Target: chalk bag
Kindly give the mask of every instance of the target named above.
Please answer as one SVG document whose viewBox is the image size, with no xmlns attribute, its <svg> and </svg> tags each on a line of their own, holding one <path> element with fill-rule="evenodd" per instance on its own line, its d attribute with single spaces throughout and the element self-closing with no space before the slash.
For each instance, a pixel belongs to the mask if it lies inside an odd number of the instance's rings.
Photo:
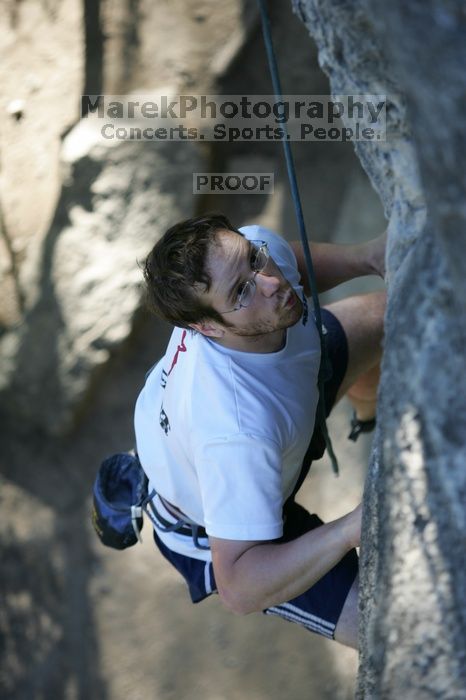
<svg viewBox="0 0 466 700">
<path fill-rule="evenodd" d="M 138 541 L 142 541 L 140 535 L 143 525 L 143 504 L 147 497 L 147 478 L 140 464 L 138 457 L 132 452 L 116 453 L 105 459 L 100 466 L 93 486 L 93 505 L 92 520 L 94 528 L 99 538 L 104 545 L 121 550 L 133 545 Z"/>
</svg>

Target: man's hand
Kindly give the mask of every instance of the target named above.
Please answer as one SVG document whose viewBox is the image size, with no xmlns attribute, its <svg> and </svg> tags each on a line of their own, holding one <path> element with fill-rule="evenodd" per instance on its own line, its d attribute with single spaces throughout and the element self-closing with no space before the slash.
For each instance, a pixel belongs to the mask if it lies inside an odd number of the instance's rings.
<svg viewBox="0 0 466 700">
<path fill-rule="evenodd" d="M 369 265 L 373 270 L 373 274 L 376 274 L 385 279 L 386 266 L 385 268 L 385 256 L 387 237 L 387 232 L 385 231 L 382 235 L 370 241 L 366 245 L 367 249 L 367 257 Z"/>
</svg>

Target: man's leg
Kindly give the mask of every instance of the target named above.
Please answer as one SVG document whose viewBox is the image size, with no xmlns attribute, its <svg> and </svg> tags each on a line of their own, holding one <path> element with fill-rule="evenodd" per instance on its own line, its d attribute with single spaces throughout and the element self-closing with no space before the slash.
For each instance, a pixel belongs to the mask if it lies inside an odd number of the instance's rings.
<svg viewBox="0 0 466 700">
<path fill-rule="evenodd" d="M 357 576 L 348 594 L 336 626 L 334 636 L 335 640 L 342 644 L 358 649 L 358 593 L 359 581 Z"/>
<path fill-rule="evenodd" d="M 355 409 L 358 418 L 365 420 L 372 418 L 375 413 L 377 390 L 380 373 L 380 361 L 382 352 L 383 329 L 386 300 L 386 292 L 377 292 L 369 294 L 351 297 L 331 304 L 326 307 L 338 318 L 346 334 L 348 345 L 348 365 L 345 376 L 337 394 L 337 401 L 347 394 Z M 336 641 L 356 649 L 358 648 L 358 577 L 356 577 L 346 599 L 336 626 L 334 636 Z"/>
<path fill-rule="evenodd" d="M 346 394 L 352 405 L 357 418 L 361 421 L 369 421 L 375 416 L 376 410 L 378 383 L 380 379 L 380 364 L 377 365 L 361 375 L 355 383 Z"/>
<path fill-rule="evenodd" d="M 383 328 L 386 297 L 385 291 L 350 297 L 330 304 L 325 307 L 338 318 L 345 332 L 348 344 L 348 365 L 345 376 L 337 394 L 337 401 L 347 393 L 355 408 L 358 418 L 365 420 L 370 419 L 374 415 L 379 374 L 379 365 L 382 353 Z"/>
</svg>

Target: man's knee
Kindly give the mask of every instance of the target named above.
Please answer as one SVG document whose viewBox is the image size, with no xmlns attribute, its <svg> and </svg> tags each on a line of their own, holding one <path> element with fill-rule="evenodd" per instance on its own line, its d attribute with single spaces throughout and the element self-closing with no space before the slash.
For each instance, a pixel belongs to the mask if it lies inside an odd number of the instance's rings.
<svg viewBox="0 0 466 700">
<path fill-rule="evenodd" d="M 338 396 L 339 399 L 356 381 L 360 376 L 375 367 L 380 361 L 382 353 L 383 330 L 386 301 L 386 293 L 383 291 L 346 298 L 325 307 L 338 318 L 343 328 L 347 339 L 348 349 L 348 364 L 347 371 Z"/>
<path fill-rule="evenodd" d="M 350 353 L 353 348 L 364 343 L 380 343 L 383 335 L 384 317 L 386 305 L 386 291 L 381 291 L 362 295 L 352 296 L 330 304 L 325 307 L 335 315 L 340 322 L 346 334 Z"/>
</svg>

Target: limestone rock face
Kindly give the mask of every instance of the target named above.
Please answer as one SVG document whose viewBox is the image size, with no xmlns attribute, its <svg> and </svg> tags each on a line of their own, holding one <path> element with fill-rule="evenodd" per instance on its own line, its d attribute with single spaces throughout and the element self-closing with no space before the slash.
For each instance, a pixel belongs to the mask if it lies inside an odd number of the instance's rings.
<svg viewBox="0 0 466 700">
<path fill-rule="evenodd" d="M 52 6 L 30 0 L 20 3 L 4 3 L 0 15 L 0 83 L 1 87 L 0 130 L 0 332 L 21 323 L 24 306 L 23 292 L 19 284 L 18 275 L 23 262 L 27 258 L 30 245 L 40 237 L 49 226 L 60 189 L 59 156 L 62 135 L 78 118 L 79 95 L 82 87 L 85 58 L 85 43 L 81 0 L 65 0 Z"/>
<path fill-rule="evenodd" d="M 466 340 L 466 192 L 466 125 L 463 112 L 466 97 L 465 46 L 466 15 L 455 3 L 366 0 L 295 0 L 294 6 L 318 44 L 320 63 L 329 76 L 334 94 L 388 94 L 387 142 L 355 144 L 355 150 L 384 204 L 388 225 L 387 279 L 389 296 L 377 428 L 364 497 L 364 516 L 361 555 L 361 661 L 358 692 L 359 698 L 456 699 L 466 697 L 466 390 L 464 363 Z"/>
<path fill-rule="evenodd" d="M 30 254 L 21 271 L 27 291 L 24 323 L 0 338 L 1 369 L 0 398 L 10 414 L 55 433 L 66 430 L 89 387 L 93 374 L 128 336 L 141 301 L 141 271 L 138 266 L 159 236 L 175 221 L 186 217 L 192 209 L 192 194 L 189 179 L 180 180 L 180 173 L 196 170 L 201 162 L 199 150 L 189 144 L 133 142 L 110 141 L 104 146 L 96 128 L 84 119 L 65 139 L 63 150 L 64 185 L 53 222 L 44 238 Z"/>
<path fill-rule="evenodd" d="M 95 373 L 128 336 L 141 303 L 140 274 L 136 261 L 141 260 L 168 225 L 195 214 L 200 202 L 192 193 L 192 172 L 203 170 L 209 157 L 206 149 L 192 143 L 116 142 L 98 139 L 85 120 L 79 123 L 81 94 L 178 94 L 212 92 L 212 83 L 226 69 L 247 38 L 247 26 L 254 26 L 255 14 L 247 21 L 242 3 L 236 0 L 221 8 L 212 0 L 186 0 L 182 3 L 131 2 L 124 0 L 82 3 L 78 0 L 49 3 L 26 0 L 7 3 L 0 17 L 0 80 L 2 87 L 0 118 L 0 398 L 1 413 L 10 416 L 14 425 L 37 426 L 58 434 L 68 427 L 93 383 Z"/>
</svg>

